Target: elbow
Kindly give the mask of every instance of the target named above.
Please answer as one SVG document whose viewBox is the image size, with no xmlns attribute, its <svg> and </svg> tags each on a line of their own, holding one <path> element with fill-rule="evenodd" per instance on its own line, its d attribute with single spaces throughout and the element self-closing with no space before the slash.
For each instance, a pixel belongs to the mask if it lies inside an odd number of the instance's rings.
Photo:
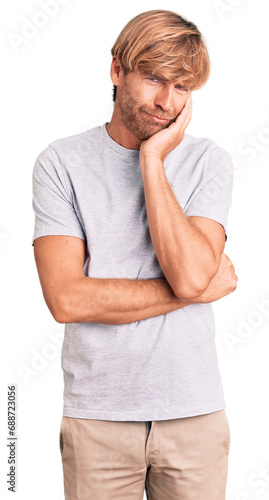
<svg viewBox="0 0 269 500">
<path fill-rule="evenodd" d="M 68 323 L 68 319 L 65 311 L 57 305 L 56 307 L 55 303 L 53 306 L 49 307 L 51 313 L 55 321 L 61 324 L 65 324 Z"/>
<path fill-rule="evenodd" d="M 75 322 L 71 317 L 72 316 L 71 311 L 70 303 L 67 296 L 63 295 L 64 296 L 57 296 L 57 298 L 53 300 L 47 301 L 47 305 L 55 321 L 61 324 L 65 324 Z"/>
<path fill-rule="evenodd" d="M 51 313 L 55 321 L 61 324 L 67 324 L 68 322 L 66 317 L 62 312 L 57 310 L 58 311 L 51 311 Z"/>
<path fill-rule="evenodd" d="M 172 287 L 175 294 L 179 299 L 186 300 L 191 300 L 196 298 L 203 294 L 212 279 L 216 274 L 219 268 L 219 264 L 216 260 L 212 260 L 207 267 L 206 271 L 201 272 L 199 276 L 195 275 L 196 276 L 185 276 L 183 279 L 181 275 L 180 283 L 178 282 Z"/>
<path fill-rule="evenodd" d="M 177 289 L 173 289 L 174 293 L 178 299 L 180 299 L 184 301 L 187 301 L 192 300 L 198 297 L 203 293 L 205 289 L 196 288 L 192 287 L 181 287 Z"/>
<path fill-rule="evenodd" d="M 211 280 L 216 273 L 212 274 L 214 275 L 208 276 L 202 280 L 198 280 L 191 282 L 190 279 L 188 283 L 185 279 L 185 284 L 187 282 L 187 285 L 180 284 L 180 285 L 173 287 L 174 294 L 175 294 L 177 298 L 187 301 L 195 299 L 202 295 L 207 288 Z"/>
</svg>

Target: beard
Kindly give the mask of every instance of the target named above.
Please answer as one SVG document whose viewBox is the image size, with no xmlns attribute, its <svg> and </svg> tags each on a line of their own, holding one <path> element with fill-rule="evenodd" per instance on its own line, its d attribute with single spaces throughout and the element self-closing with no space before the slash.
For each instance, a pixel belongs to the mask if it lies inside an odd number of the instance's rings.
<svg viewBox="0 0 269 500">
<path fill-rule="evenodd" d="M 129 131 L 133 133 L 135 137 L 142 141 L 149 139 L 153 135 L 162 130 L 169 127 L 170 124 L 175 121 L 178 115 L 172 117 L 168 115 L 168 113 L 165 114 L 161 107 L 150 109 L 143 105 L 140 106 L 134 97 L 130 93 L 125 79 L 117 95 L 119 107 L 121 112 L 121 117 L 122 121 Z M 147 115 L 146 113 L 157 116 L 161 118 L 169 120 L 166 124 L 161 124 L 153 122 Z"/>
</svg>

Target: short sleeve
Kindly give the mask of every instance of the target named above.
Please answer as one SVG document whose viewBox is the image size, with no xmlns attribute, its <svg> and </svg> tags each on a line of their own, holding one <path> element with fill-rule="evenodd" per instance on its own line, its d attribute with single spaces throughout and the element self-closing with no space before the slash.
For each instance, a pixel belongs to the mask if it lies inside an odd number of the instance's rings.
<svg viewBox="0 0 269 500">
<path fill-rule="evenodd" d="M 79 237 L 85 240 L 85 236 L 79 220 L 75 211 L 72 199 L 72 186 L 69 185 L 62 166 L 55 150 L 49 145 L 36 159 L 33 171 L 33 208 L 35 215 L 35 220 L 34 233 L 32 241 L 32 246 L 36 238 L 49 235 L 63 235 Z"/>
<path fill-rule="evenodd" d="M 200 216 L 212 219 L 218 222 L 224 227 L 225 233 L 225 241 L 227 241 L 227 229 L 228 215 L 232 200 L 233 178 L 233 164 L 230 154 L 221 148 L 215 148 L 215 149 L 210 158 L 210 167 L 208 171 L 209 174 L 207 180 L 203 182 L 190 199 L 185 210 L 185 216 Z"/>
</svg>

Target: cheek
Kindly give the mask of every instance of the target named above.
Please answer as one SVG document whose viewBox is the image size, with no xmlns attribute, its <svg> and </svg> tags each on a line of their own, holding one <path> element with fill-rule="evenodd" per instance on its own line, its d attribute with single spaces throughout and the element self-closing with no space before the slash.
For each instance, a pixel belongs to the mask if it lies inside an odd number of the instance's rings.
<svg viewBox="0 0 269 500">
<path fill-rule="evenodd" d="M 145 106 L 151 108 L 151 109 L 155 107 L 155 102 L 156 92 L 153 88 L 149 88 L 149 86 L 145 84 L 143 86 L 138 89 L 137 90 L 137 101 L 139 101 L 140 105 Z"/>
<path fill-rule="evenodd" d="M 176 108 L 175 108 L 177 111 L 177 115 L 182 111 L 183 107 L 184 107 L 188 97 L 188 95 L 186 96 L 181 96 L 177 99 Z"/>
</svg>

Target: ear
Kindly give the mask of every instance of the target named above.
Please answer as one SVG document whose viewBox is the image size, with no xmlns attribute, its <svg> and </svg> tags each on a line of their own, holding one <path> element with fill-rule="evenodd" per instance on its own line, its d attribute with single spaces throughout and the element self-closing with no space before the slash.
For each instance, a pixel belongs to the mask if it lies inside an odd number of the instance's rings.
<svg viewBox="0 0 269 500">
<path fill-rule="evenodd" d="M 113 56 L 110 73 L 111 77 L 111 79 L 114 85 L 117 86 L 121 83 L 124 77 L 124 72 L 122 67 L 118 61 L 117 57 L 115 56 Z"/>
</svg>

